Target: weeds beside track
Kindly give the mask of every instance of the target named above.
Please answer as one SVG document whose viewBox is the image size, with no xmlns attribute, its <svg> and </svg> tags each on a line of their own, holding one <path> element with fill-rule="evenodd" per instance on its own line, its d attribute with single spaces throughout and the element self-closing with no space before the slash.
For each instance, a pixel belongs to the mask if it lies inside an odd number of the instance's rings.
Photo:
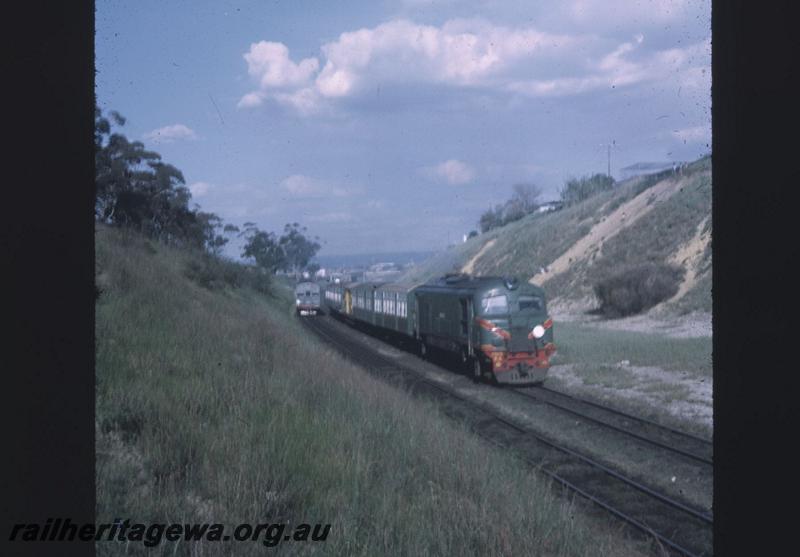
<svg viewBox="0 0 800 557">
<path fill-rule="evenodd" d="M 379 375 L 403 386 L 415 394 L 424 394 L 438 400 L 446 414 L 468 423 L 475 432 L 497 445 L 509 450 L 571 491 L 577 493 L 658 542 L 683 555 L 707 555 L 711 553 L 712 520 L 711 516 L 660 493 L 560 444 L 554 439 L 545 437 L 501 415 L 484 404 L 467 398 L 426 378 L 414 369 L 390 360 L 367 349 L 363 344 L 324 324 L 325 318 L 302 320 L 305 326 L 354 362 Z"/>
</svg>

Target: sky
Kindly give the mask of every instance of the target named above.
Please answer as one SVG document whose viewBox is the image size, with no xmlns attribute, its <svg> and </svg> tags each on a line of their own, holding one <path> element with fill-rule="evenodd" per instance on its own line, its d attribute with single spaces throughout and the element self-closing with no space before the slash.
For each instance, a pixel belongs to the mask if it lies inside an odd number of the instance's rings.
<svg viewBox="0 0 800 557">
<path fill-rule="evenodd" d="M 542 200 L 556 199 L 566 179 L 607 172 L 619 179 L 621 168 L 640 162 L 692 161 L 711 151 L 711 0 L 573 0 L 533 2 L 529 0 L 259 1 L 96 0 L 95 64 L 97 102 L 104 111 L 117 110 L 128 120 L 120 132 L 145 144 L 183 172 L 194 203 L 231 224 L 256 223 L 261 229 L 281 233 L 284 223 L 299 222 L 322 241 L 321 255 L 438 250 L 476 229 L 481 212 L 509 198 L 515 183 L 532 183 L 542 188 Z"/>
</svg>

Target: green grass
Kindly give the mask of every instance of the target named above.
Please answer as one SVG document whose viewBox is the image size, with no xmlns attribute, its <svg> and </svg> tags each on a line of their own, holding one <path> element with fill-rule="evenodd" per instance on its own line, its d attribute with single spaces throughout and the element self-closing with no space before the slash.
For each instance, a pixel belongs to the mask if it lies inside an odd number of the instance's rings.
<svg viewBox="0 0 800 557">
<path fill-rule="evenodd" d="M 642 386 L 641 389 L 645 393 L 657 395 L 659 399 L 667 403 L 670 403 L 676 401 L 684 401 L 690 398 L 692 394 L 691 390 L 683 384 L 669 384 L 662 382 L 655 382 L 650 384 Z"/>
<path fill-rule="evenodd" d="M 311 340 L 293 316 L 290 292 L 277 286 L 270 297 L 246 289 L 204 288 L 185 277 L 194 256 L 151 243 L 133 234 L 98 227 L 96 246 L 98 285 L 103 290 L 96 306 L 96 358 L 97 510 L 98 522 L 124 516 L 140 522 L 248 522 L 333 523 L 327 542 L 281 545 L 283 552 L 342 555 L 500 555 L 635 555 L 636 548 L 581 514 L 529 468 L 477 438 L 438 412 L 433 404 L 414 399 L 335 357 L 328 349 Z M 98 542 L 99 554 L 215 555 L 220 553 L 262 555 L 265 549 L 260 543 L 207 544 L 163 543 L 150 551 L 135 542 L 127 545 Z"/>
<path fill-rule="evenodd" d="M 692 392 L 702 384 L 712 381 L 712 337 L 675 338 L 662 334 L 603 329 L 591 324 L 581 324 L 573 322 L 555 322 L 555 337 L 558 350 L 552 361 L 554 367 L 548 382 L 551 388 L 575 394 L 693 433 L 708 436 L 712 433 L 711 424 L 673 411 L 672 403 L 699 404 L 696 409 L 702 414 L 711 402 L 703 403 L 695 399 L 698 395 Z M 561 376 L 558 370 L 561 364 L 566 366 Z M 672 374 L 661 374 L 659 368 Z M 655 369 L 635 369 L 639 367 Z"/>
<path fill-rule="evenodd" d="M 631 371 L 606 365 L 592 365 L 590 366 L 582 366 L 577 373 L 582 378 L 584 385 L 597 385 L 608 388 L 622 390 L 629 389 L 638 383 L 635 376 Z"/>
<path fill-rule="evenodd" d="M 558 354 L 553 363 L 559 363 L 598 366 L 613 366 L 625 360 L 636 366 L 657 366 L 668 370 L 687 371 L 698 377 L 712 377 L 711 349 L 713 340 L 709 337 L 687 338 L 673 338 L 661 334 L 599 329 L 591 326 L 570 322 L 558 322 L 555 331 Z"/>
</svg>

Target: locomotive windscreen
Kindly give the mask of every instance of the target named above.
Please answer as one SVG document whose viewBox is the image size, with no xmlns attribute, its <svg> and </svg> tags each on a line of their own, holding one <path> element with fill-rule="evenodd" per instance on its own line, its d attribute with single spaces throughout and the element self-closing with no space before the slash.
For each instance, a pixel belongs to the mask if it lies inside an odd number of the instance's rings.
<svg viewBox="0 0 800 557">
<path fill-rule="evenodd" d="M 539 311 L 543 310 L 543 302 L 541 298 L 537 296 L 519 296 L 519 310 L 522 311 L 528 309 Z"/>
<path fill-rule="evenodd" d="M 490 296 L 486 297 L 481 300 L 482 315 L 502 315 L 508 313 L 508 305 L 507 296 L 503 295 L 497 295 L 495 296 Z"/>
</svg>

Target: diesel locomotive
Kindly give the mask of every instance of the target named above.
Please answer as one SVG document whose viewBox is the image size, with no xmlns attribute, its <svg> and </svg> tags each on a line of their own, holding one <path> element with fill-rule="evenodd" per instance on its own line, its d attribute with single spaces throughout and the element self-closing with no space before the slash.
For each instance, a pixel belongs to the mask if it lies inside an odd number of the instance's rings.
<svg viewBox="0 0 800 557">
<path fill-rule="evenodd" d="M 351 322 L 368 326 L 413 342 L 421 356 L 426 357 L 431 349 L 437 349 L 457 355 L 463 364 L 476 379 L 483 377 L 494 383 L 509 384 L 539 384 L 545 380 L 556 347 L 553 340 L 553 320 L 548 316 L 544 292 L 540 287 L 508 277 L 481 277 L 462 274 L 451 274 L 421 285 L 393 283 L 367 282 L 328 285 L 324 288 L 323 305 L 331 312 Z"/>
</svg>

